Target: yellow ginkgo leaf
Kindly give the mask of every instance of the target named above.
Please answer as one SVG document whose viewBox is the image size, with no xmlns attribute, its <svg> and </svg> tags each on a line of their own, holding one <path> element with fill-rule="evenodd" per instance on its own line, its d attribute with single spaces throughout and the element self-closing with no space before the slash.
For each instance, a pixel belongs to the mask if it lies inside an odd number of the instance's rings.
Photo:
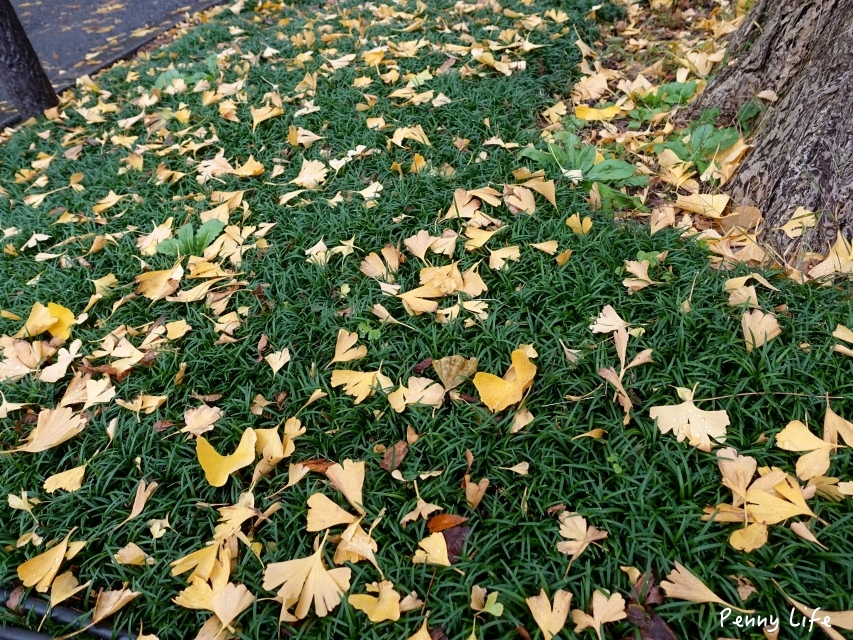
<svg viewBox="0 0 853 640">
<path fill-rule="evenodd" d="M 329 364 L 340 362 L 347 362 L 359 359 L 366 356 L 368 351 L 366 346 L 362 345 L 355 347 L 355 345 L 358 341 L 359 337 L 358 333 L 348 331 L 344 329 L 339 329 L 335 347 L 334 357 Z"/>
<path fill-rule="evenodd" d="M 418 546 L 420 547 L 415 553 L 411 561 L 416 564 L 427 564 L 450 567 L 451 563 L 448 556 L 448 551 L 445 536 L 440 532 L 436 532 L 425 538 L 420 541 Z"/>
<path fill-rule="evenodd" d="M 605 623 L 618 621 L 627 617 L 625 610 L 626 603 L 623 597 L 617 593 L 609 595 L 597 590 L 593 592 L 592 603 L 592 616 L 579 609 L 572 610 L 572 619 L 575 624 L 574 632 L 578 633 L 588 628 L 594 630 L 599 640 L 602 640 L 602 627 Z"/>
<path fill-rule="evenodd" d="M 198 407 L 187 409 L 184 414 L 185 425 L 181 430 L 182 433 L 189 433 L 198 436 L 213 429 L 215 424 L 222 416 L 222 409 L 218 407 L 213 407 L 203 404 Z"/>
<path fill-rule="evenodd" d="M 274 375 L 286 364 L 291 360 L 289 349 L 286 349 L 268 354 L 263 359 L 268 363 L 272 370 Z"/>
<path fill-rule="evenodd" d="M 265 107 L 256 108 L 250 105 L 250 112 L 252 116 L 253 125 L 252 130 L 256 129 L 257 125 L 269 119 L 283 115 L 284 113 L 283 109 L 274 105 L 263 106 Z"/>
<path fill-rule="evenodd" d="M 83 480 L 87 464 L 69 470 L 55 474 L 47 478 L 43 485 L 45 492 L 52 494 L 60 489 L 70 492 L 80 489 Z"/>
<path fill-rule="evenodd" d="M 239 177 L 255 177 L 263 174 L 265 170 L 264 166 L 250 155 L 244 164 L 237 166 L 233 173 Z"/>
<path fill-rule="evenodd" d="M 570 564 L 583 553 L 586 548 L 591 544 L 609 537 L 607 532 L 588 525 L 586 519 L 577 513 L 564 511 L 559 514 L 560 526 L 560 534 L 565 540 L 557 543 L 557 551 L 571 556 Z"/>
<path fill-rule="evenodd" d="M 758 481 L 748 490 L 746 510 L 749 517 L 756 522 L 768 525 L 776 524 L 795 516 L 805 516 L 816 517 L 803 498 L 802 491 L 789 476 L 784 481 L 772 488 L 780 495 L 773 495 L 755 485 Z"/>
<path fill-rule="evenodd" d="M 69 539 L 74 530 L 71 530 L 62 541 L 43 553 L 21 564 L 17 569 L 18 576 L 25 587 L 35 586 L 38 592 L 43 593 L 47 591 L 56 576 L 67 551 Z"/>
<path fill-rule="evenodd" d="M 757 469 L 757 462 L 754 457 L 740 455 L 734 448 L 725 448 L 717 450 L 718 466 L 723 477 L 722 484 L 731 490 L 733 495 L 732 506 L 737 507 L 743 505 L 746 499 L 747 490 Z"/>
<path fill-rule="evenodd" d="M 776 445 L 780 448 L 787 451 L 806 452 L 796 463 L 797 476 L 802 480 L 809 480 L 814 477 L 825 475 L 830 465 L 830 452 L 838 446 L 822 439 L 811 433 L 806 425 L 796 419 L 790 422 L 776 437 Z"/>
<path fill-rule="evenodd" d="M 516 349 L 512 354 L 512 365 L 505 376 L 501 378 L 489 373 L 479 372 L 473 377 L 473 382 L 478 391 L 483 402 L 492 412 L 499 412 L 514 404 L 520 402 L 526 391 L 530 388 L 537 370 L 536 366 L 532 364 L 523 349 Z"/>
<path fill-rule="evenodd" d="M 649 413 L 650 417 L 656 420 L 658 428 L 665 434 L 672 431 L 679 442 L 687 439 L 689 444 L 698 448 L 703 451 L 710 452 L 712 445 L 711 438 L 718 442 L 724 442 L 726 435 L 726 427 L 731 423 L 725 410 L 711 411 L 700 410 L 693 402 L 694 390 L 679 387 L 675 389 L 683 401 L 680 405 L 652 407 Z"/>
<path fill-rule="evenodd" d="M 734 548 L 748 553 L 763 546 L 768 541 L 768 529 L 767 525 L 760 523 L 752 523 L 742 528 L 737 529 L 730 535 L 730 544 Z"/>
<path fill-rule="evenodd" d="M 384 390 L 390 389 L 394 386 L 392 381 L 382 374 L 380 370 L 369 372 L 361 372 L 349 370 L 335 370 L 332 374 L 331 383 L 333 387 L 344 386 L 344 392 L 354 397 L 354 403 L 358 404 L 374 394 L 376 385 L 380 387 Z"/>
<path fill-rule="evenodd" d="M 555 209 L 557 208 L 555 186 L 554 180 L 545 180 L 541 177 L 536 177 L 525 182 L 521 185 L 539 193 L 544 196 Z"/>
<path fill-rule="evenodd" d="M 837 611 L 827 611 L 819 608 L 814 609 L 793 599 L 782 591 L 788 601 L 804 615 L 816 621 L 821 620 L 819 624 L 823 625 L 827 620 L 830 627 L 823 627 L 827 632 L 832 630 L 833 627 L 844 629 L 849 631 L 853 631 L 853 610 Z M 827 633 L 828 636 L 834 640 L 842 638 L 841 634 L 835 632 L 835 636 Z"/>
<path fill-rule="evenodd" d="M 594 108 L 584 105 L 577 105 L 574 113 L 576 118 L 587 121 L 594 121 L 611 120 L 620 114 L 622 110 L 620 106 L 613 106 L 602 108 Z"/>
<path fill-rule="evenodd" d="M 136 490 L 133 503 L 131 508 L 131 512 L 127 518 L 114 528 L 117 529 L 133 519 L 139 516 L 143 511 L 147 501 L 159 485 L 155 480 L 147 484 L 144 479 L 138 483 Z"/>
<path fill-rule="evenodd" d="M 520 250 L 518 246 L 514 245 L 496 250 L 489 250 L 489 268 L 496 270 L 503 270 L 507 265 L 508 260 L 516 262 L 520 259 Z"/>
<path fill-rule="evenodd" d="M 230 582 L 218 588 L 214 588 L 211 600 L 211 608 L 224 628 L 231 628 L 231 623 L 244 611 L 255 602 L 255 596 L 242 584 L 234 584 Z"/>
<path fill-rule="evenodd" d="M 378 545 L 368 532 L 361 527 L 361 519 L 348 525 L 340 537 L 340 541 L 335 551 L 333 562 L 337 565 L 342 565 L 346 562 L 356 563 L 366 560 L 373 564 L 376 569 L 381 571 L 378 566 L 375 554 L 378 550 Z M 374 527 L 379 523 L 378 518 L 374 523 Z"/>
<path fill-rule="evenodd" d="M 392 582 L 386 580 L 379 583 L 373 583 L 366 585 L 367 591 L 379 594 L 375 596 L 364 594 L 353 594 L 348 596 L 348 603 L 354 608 L 366 613 L 370 621 L 376 623 L 387 620 L 396 621 L 400 619 L 400 594 L 395 590 Z"/>
<path fill-rule="evenodd" d="M 752 311 L 744 313 L 742 320 L 742 328 L 746 344 L 746 348 L 748 352 L 765 344 L 782 333 L 775 315 L 769 313 L 765 313 L 757 308 Z"/>
<path fill-rule="evenodd" d="M 134 592 L 126 588 L 127 582 L 121 590 L 103 591 L 99 592 L 92 617 L 92 624 L 95 624 L 116 613 L 134 599 L 141 594 L 138 592 Z"/>
<path fill-rule="evenodd" d="M 579 214 L 575 213 L 567 219 L 565 224 L 577 235 L 587 235 L 591 230 L 593 223 L 592 219 L 589 217 L 585 217 L 581 219 Z"/>
<path fill-rule="evenodd" d="M 686 600 L 697 603 L 716 603 L 739 611 L 752 613 L 752 611 L 743 610 L 726 602 L 710 590 L 704 583 L 681 564 L 676 561 L 675 568 L 660 585 L 664 590 L 669 598 Z"/>
<path fill-rule="evenodd" d="M 36 426 L 26 439 L 28 443 L 13 450 L 22 452 L 37 453 L 57 446 L 77 435 L 85 428 L 87 421 L 83 416 L 75 415 L 69 407 L 64 407 L 56 409 L 43 409 L 39 414 Z"/>
<path fill-rule="evenodd" d="M 568 616 L 572 598 L 572 594 L 563 590 L 558 590 L 554 593 L 553 606 L 544 589 L 540 589 L 539 595 L 526 598 L 526 602 L 537 624 L 542 631 L 544 640 L 550 640 L 562 630 Z"/>
<path fill-rule="evenodd" d="M 438 303 L 431 298 L 442 298 L 448 295 L 447 291 L 432 284 L 430 284 L 410 290 L 398 295 L 401 300 L 406 311 L 410 315 L 420 315 L 424 313 L 435 313 L 438 308 Z"/>
<path fill-rule="evenodd" d="M 315 160 L 307 160 L 303 158 L 301 169 L 297 177 L 289 182 L 310 190 L 315 189 L 325 182 L 328 173 L 328 169 L 322 162 Z"/>
<path fill-rule="evenodd" d="M 307 503 L 308 507 L 307 518 L 307 531 L 312 532 L 322 531 L 329 528 L 343 524 L 350 524 L 357 521 L 358 517 L 349 513 L 336 504 L 324 494 L 316 493 L 308 498 Z"/>
<path fill-rule="evenodd" d="M 351 570 L 345 567 L 336 568 L 329 570 L 324 565 L 323 558 L 324 538 L 315 553 L 309 557 L 277 563 L 268 564 L 264 571 L 263 589 L 271 589 L 281 586 L 276 599 L 283 603 L 284 613 L 299 619 L 306 617 L 313 603 L 316 616 L 323 617 L 340 604 L 343 593 L 349 589 Z M 297 605 L 292 615 L 287 612 L 287 607 Z"/>
<path fill-rule="evenodd" d="M 559 245 L 556 240 L 553 240 L 540 243 L 532 243 L 530 246 L 549 255 L 554 255 L 558 251 Z"/>
<path fill-rule="evenodd" d="M 13 336 L 17 338 L 32 337 L 47 331 L 54 337 L 66 340 L 70 337 L 70 327 L 75 323 L 75 316 L 69 309 L 54 303 L 49 303 L 46 307 L 37 301 L 31 309 L 24 326 Z"/>
<path fill-rule="evenodd" d="M 410 636 L 407 640 L 432 640 L 433 636 L 429 633 L 428 622 L 425 618 L 422 624 L 414 635 Z"/>
<path fill-rule="evenodd" d="M 827 401 L 827 407 L 824 422 L 824 440 L 833 444 L 837 444 L 839 436 L 849 446 L 853 447 L 853 424 L 843 418 L 834 412 Z"/>
<path fill-rule="evenodd" d="M 197 577 L 204 581 L 208 580 L 216 562 L 219 545 L 215 544 L 209 544 L 201 549 L 191 553 L 171 563 L 172 575 L 177 576 L 193 568 L 193 571 L 187 579 L 188 582 L 193 582 L 193 578 Z"/>
<path fill-rule="evenodd" d="M 136 566 L 141 566 L 145 564 L 149 557 L 139 546 L 132 542 L 130 542 L 116 553 L 112 556 L 118 564 Z"/>
<path fill-rule="evenodd" d="M 791 216 L 791 218 L 783 225 L 777 228 L 785 233 L 789 238 L 794 239 L 803 235 L 804 230 L 815 226 L 818 221 L 816 213 L 802 207 L 798 207 Z"/>
<path fill-rule="evenodd" d="M 99 214 L 107 210 L 112 207 L 127 196 L 126 194 L 120 195 L 115 194 L 111 189 L 107 196 L 98 201 L 92 208 L 93 213 Z"/>
<path fill-rule="evenodd" d="M 365 462 L 347 459 L 341 464 L 335 463 L 326 469 L 325 474 L 329 479 L 336 490 L 340 491 L 351 505 L 360 513 L 364 514 L 363 501 L 363 487 L 365 476 Z"/>
<path fill-rule="evenodd" d="M 80 591 L 87 588 L 91 584 L 91 580 L 79 586 L 77 579 L 70 570 L 57 576 L 53 581 L 50 593 L 50 606 L 54 607 L 63 602 Z"/>
<path fill-rule="evenodd" d="M 251 428 L 247 428 L 242 435 L 241 440 L 234 453 L 224 456 L 220 455 L 208 442 L 204 437 L 199 436 L 196 442 L 198 459 L 207 480 L 211 486 L 220 487 L 225 485 L 230 475 L 236 471 L 254 463 L 255 459 L 255 446 L 257 437 L 255 431 Z"/>
<path fill-rule="evenodd" d="M 622 319 L 611 305 L 606 305 L 602 310 L 596 320 L 589 328 L 594 333 L 610 333 L 622 329 L 626 329 L 631 325 Z"/>
<path fill-rule="evenodd" d="M 82 410 L 85 410 L 94 405 L 107 403 L 114 398 L 116 391 L 109 376 L 105 376 L 98 380 L 87 380 L 86 385 L 86 400 Z"/>
<path fill-rule="evenodd" d="M 183 269 L 178 262 L 173 268 L 164 270 L 152 271 L 135 276 L 135 282 L 138 284 L 136 292 L 153 301 L 161 300 L 172 294 L 178 289 L 180 281 L 184 273 Z"/>
<path fill-rule="evenodd" d="M 712 218 L 721 218 L 730 200 L 730 196 L 723 194 L 700 194 L 696 193 L 688 196 L 678 196 L 675 206 L 683 210 L 703 215 Z"/>
</svg>

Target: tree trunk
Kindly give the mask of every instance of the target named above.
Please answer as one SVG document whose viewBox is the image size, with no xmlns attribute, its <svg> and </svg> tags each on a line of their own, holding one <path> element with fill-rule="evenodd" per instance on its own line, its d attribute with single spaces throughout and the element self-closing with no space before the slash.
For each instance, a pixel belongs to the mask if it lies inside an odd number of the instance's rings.
<svg viewBox="0 0 853 640">
<path fill-rule="evenodd" d="M 762 238 L 788 259 L 797 251 L 825 251 L 835 240 L 839 229 L 847 240 L 853 239 L 853 120 L 850 103 L 853 92 L 853 0 L 801 0 L 797 1 L 759 0 L 730 42 L 729 53 L 734 62 L 721 71 L 691 108 L 692 113 L 717 106 L 729 120 L 735 116 L 742 105 L 762 91 L 773 90 L 778 96 L 778 101 L 769 105 L 758 126 L 752 150 L 726 189 L 736 203 L 758 205 L 766 219 Z M 776 228 L 785 223 L 799 206 L 821 213 L 818 224 L 794 242 Z"/>
<path fill-rule="evenodd" d="M 50 81 L 41 64 L 15 12 L 10 0 L 0 0 L 0 81 L 9 93 L 12 100 L 23 119 L 40 114 L 44 110 L 57 105 L 58 101 Z"/>
</svg>

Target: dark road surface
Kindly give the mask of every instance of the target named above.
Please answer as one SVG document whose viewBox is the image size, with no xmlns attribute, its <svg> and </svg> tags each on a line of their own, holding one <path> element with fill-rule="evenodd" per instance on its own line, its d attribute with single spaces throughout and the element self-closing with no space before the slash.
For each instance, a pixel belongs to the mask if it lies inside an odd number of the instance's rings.
<svg viewBox="0 0 853 640">
<path fill-rule="evenodd" d="M 182 20 L 187 11 L 191 13 L 222 2 L 222 0 L 12 0 L 21 21 L 46 71 L 57 91 L 74 85 L 77 77 L 92 73 L 116 60 L 126 56 Z M 13 106 L 8 103 L 8 94 L 0 86 L 0 126 L 6 126 L 18 119 Z"/>
</svg>

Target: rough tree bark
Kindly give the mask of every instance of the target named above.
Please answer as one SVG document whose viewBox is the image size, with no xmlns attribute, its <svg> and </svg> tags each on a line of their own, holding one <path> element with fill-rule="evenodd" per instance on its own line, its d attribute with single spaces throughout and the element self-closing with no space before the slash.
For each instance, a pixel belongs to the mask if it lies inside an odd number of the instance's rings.
<svg viewBox="0 0 853 640">
<path fill-rule="evenodd" d="M 758 205 L 766 220 L 763 239 L 787 257 L 800 250 L 825 251 L 835 240 L 839 228 L 847 240 L 853 239 L 853 111 L 850 104 L 853 96 L 853 0 L 759 0 L 729 43 L 729 53 L 734 62 L 720 72 L 691 108 L 693 114 L 707 108 L 720 108 L 724 116 L 733 119 L 741 106 L 761 91 L 773 90 L 780 99 L 769 106 L 758 127 L 751 151 L 726 189 L 736 203 Z M 817 226 L 795 243 L 773 228 L 785 223 L 798 206 L 822 213 Z"/>
<path fill-rule="evenodd" d="M 52 86 L 15 12 L 10 0 L 0 0 L 0 81 L 9 93 L 12 100 L 23 119 L 39 114 L 46 109 L 58 105 L 58 100 Z"/>
</svg>

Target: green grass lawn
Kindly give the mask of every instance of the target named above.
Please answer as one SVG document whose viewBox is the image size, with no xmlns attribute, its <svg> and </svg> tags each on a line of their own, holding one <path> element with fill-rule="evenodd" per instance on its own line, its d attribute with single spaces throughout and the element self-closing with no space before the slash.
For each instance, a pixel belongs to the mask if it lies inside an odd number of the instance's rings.
<svg viewBox="0 0 853 640">
<path fill-rule="evenodd" d="M 392 5 L 413 15 L 380 20 L 367 6 L 349 0 L 329 6 L 226 10 L 148 58 L 114 68 L 95 79 L 112 97 L 91 94 L 85 109 L 101 101 L 118 107 L 94 124 L 69 105 L 65 119 L 25 125 L 0 148 L 0 224 L 14 250 L 0 255 L 0 302 L 23 320 L 0 319 L 0 332 L 13 336 L 36 301 L 59 303 L 80 315 L 94 290 L 91 280 L 114 274 L 119 284 L 72 332 L 90 361 L 105 335 L 119 327 L 186 320 L 193 330 L 116 385 L 116 398 L 130 401 L 140 394 L 169 396 L 154 413 L 138 415 L 112 402 L 89 408 L 85 431 L 53 450 L 0 456 L 1 493 L 38 497 L 32 516 L 0 502 L 0 587 L 18 585 L 17 567 L 69 533 L 87 546 L 62 567 L 92 585 L 67 604 L 90 611 L 97 590 L 129 587 L 142 594 L 112 619 L 115 628 L 156 634 L 162 640 L 191 637 L 209 616 L 171 603 L 186 584 L 168 565 L 212 540 L 219 507 L 235 503 L 251 484 L 251 467 L 240 471 L 221 489 L 207 485 L 191 439 L 180 433 L 186 410 L 207 401 L 224 413 L 207 437 L 219 452 L 233 452 L 245 428 L 273 428 L 297 414 L 306 428 L 293 454 L 253 488 L 260 512 L 279 500 L 282 508 L 253 534 L 262 547 L 260 560 L 241 543 L 231 582 L 243 584 L 259 599 L 237 620 L 240 638 L 408 638 L 428 619 L 449 638 L 467 638 L 472 631 L 471 588 L 476 584 L 500 593 L 503 616 L 478 616 L 477 638 L 517 638 L 517 625 L 542 638 L 524 598 L 562 588 L 574 593 L 573 608 L 588 607 L 595 589 L 631 594 L 625 565 L 663 577 L 680 561 L 726 601 L 741 604 L 732 575 L 749 579 L 759 591 L 744 606 L 787 618 L 789 607 L 773 580 L 795 599 L 825 610 L 853 609 L 853 513 L 848 502 L 814 498 L 808 505 L 822 521 L 811 527 L 827 551 L 797 536 L 784 523 L 770 528 L 770 542 L 750 554 L 729 547 L 730 526 L 701 521 L 704 507 L 730 501 L 714 456 L 659 432 L 648 409 L 679 403 L 674 387 L 697 387 L 700 409 L 726 410 L 731 421 L 725 445 L 792 474 L 798 455 L 775 447 L 773 438 L 790 420 L 802 420 L 820 435 L 828 393 L 837 414 L 853 419 L 852 361 L 832 351 L 836 324 L 853 324 L 849 281 L 801 286 L 765 272 L 779 290 L 758 289 L 762 309 L 778 311 L 782 335 L 748 354 L 741 329 L 742 308 L 727 306 L 724 279 L 750 271 L 718 272 L 711 268 L 706 247 L 670 228 L 651 235 L 647 226 L 589 210 L 585 191 L 555 171 L 557 210 L 538 194 L 533 216 L 483 206 L 505 225 L 487 247 L 520 246 L 521 257 L 501 271 L 488 268 L 488 249 L 455 252 L 461 272 L 479 263 L 488 318 L 472 322 L 470 313 L 443 325 L 431 313 L 413 317 L 358 269 L 362 258 L 392 242 L 408 257 L 395 278 L 405 292 L 418 286 L 420 263 L 401 243 L 419 231 L 463 230 L 463 220 L 438 221 L 452 204 L 455 190 L 515 183 L 514 169 L 539 167 L 512 150 L 482 144 L 491 137 L 543 149 L 540 113 L 570 92 L 580 58 L 574 40 L 596 38 L 595 24 L 584 19 L 592 1 L 502 3 L 503 12 L 443 1 Z M 372 624 L 345 601 L 328 616 L 278 628 L 280 606 L 262 586 L 264 564 L 310 556 L 315 534 L 305 532 L 306 499 L 318 491 L 346 505 L 318 472 L 285 489 L 288 462 L 318 458 L 366 460 L 365 526 L 385 511 L 374 532 L 379 566 L 402 594 L 416 591 L 426 605 L 393 623 Z M 135 240 L 172 216 L 175 229 L 212 207 L 211 192 L 244 190 L 248 211 L 232 211 L 231 224 L 275 223 L 263 247 L 246 250 L 226 312 L 242 310 L 232 343 L 222 344 L 205 302 L 175 303 L 137 297 L 112 310 L 113 303 L 134 291 L 142 260 L 153 270 L 171 269 L 176 257 L 139 254 Z M 519 433 L 510 433 L 516 408 L 494 415 L 479 401 L 393 411 L 381 391 L 359 404 L 331 383 L 332 369 L 380 370 L 394 382 L 405 382 L 419 362 L 456 354 L 479 358 L 478 370 L 503 375 L 518 345 L 535 345 L 537 373 L 525 405 L 536 418 Z M 426 39 L 433 45 L 466 44 L 460 34 L 482 42 L 518 25 L 517 13 L 541 16 L 549 9 L 563 9 L 569 20 L 529 32 L 530 43 L 549 45 L 522 55 L 527 68 L 505 76 L 462 55 L 446 74 L 434 74 L 449 57 L 431 44 L 397 60 L 400 76 L 430 69 L 434 77 L 416 88 L 446 94 L 449 105 L 405 105 L 388 95 L 406 83 L 384 84 L 360 54 L 384 43 Z M 459 561 L 450 568 L 411 563 L 419 541 L 429 534 L 424 519 L 402 528 L 398 520 L 416 505 L 414 477 L 435 469 L 442 475 L 417 482 L 422 499 L 468 518 L 469 533 Z M 606 304 L 643 333 L 629 341 L 628 358 L 652 348 L 653 362 L 630 370 L 623 379 L 634 405 L 629 424 L 597 370 L 619 364 L 612 338 L 588 329 Z M 0 421 L 0 450 L 15 448 L 33 426 L 35 412 L 58 406 L 72 375 L 48 385 L 32 374 L 0 386 L 7 401 L 30 404 Z M 351 52 L 356 61 L 316 81 L 315 112 L 296 117 L 299 100 L 253 130 L 250 106 L 260 107 L 267 91 L 290 97 L 307 72 Z M 739 634 L 718 624 L 720 607 L 669 599 L 656 609 L 680 638 L 709 639 Z M 561 503 L 610 535 L 571 564 L 557 549 L 559 521 L 547 510 Z M 188 108 L 188 122 L 170 118 L 159 135 L 151 119 L 122 130 L 117 121 L 140 114 L 138 86 L 148 91 L 171 65 L 189 88 L 146 108 L 146 116 Z M 377 151 L 349 162 L 321 186 L 280 206 L 304 160 L 339 158 L 360 145 Z M 246 100 L 233 95 L 238 123 L 225 119 L 192 88 L 207 76 L 215 89 L 215 53 L 227 84 L 243 78 Z M 267 168 L 261 177 L 223 176 L 198 184 L 196 163 L 213 158 L 221 146 L 235 167 L 252 156 Z M 651 275 L 662 282 L 629 295 L 623 284 L 623 262 L 664 250 L 670 253 Z M 405 438 L 408 426 L 420 435 L 400 467 L 405 483 L 382 470 L 379 449 Z M 339 328 L 360 333 L 367 357 L 329 367 Z M 84 485 L 73 493 L 43 491 L 46 477 L 88 462 Z M 491 480 L 480 507 L 470 509 L 460 486 L 472 453 L 471 478 Z M 355 255 L 329 255 L 325 266 L 306 261 L 306 251 L 322 239 L 330 249 L 354 237 Z M 141 515 L 122 527 L 140 479 L 160 483 Z M 152 567 L 119 565 L 112 555 L 132 541 L 157 561 Z M 276 374 L 257 355 L 262 335 L 274 351 L 288 348 L 293 359 Z M 421 125 L 432 146 L 407 140 L 403 149 L 387 142 L 396 127 Z M 14 177 L 42 154 L 53 156 L 41 185 Z M 300 69 L 292 60 L 305 51 L 289 39 L 307 29 L 318 35 L 316 50 Z M 196 153 L 156 155 L 161 148 L 214 135 L 219 139 Z M 369 563 L 352 564 L 351 594 L 381 577 Z M 129 146 L 148 144 L 141 171 L 126 167 L 129 149 L 112 136 L 138 136 Z M 528 245 L 551 240 L 574 252 L 564 266 Z M 85 190 L 61 189 L 35 208 L 21 203 L 25 196 L 62 188 L 80 171 Z M 853 475 L 849 450 L 839 449 L 827 474 L 848 482 Z M 287 144 L 290 124 L 324 137 L 306 149 Z M 92 206 L 111 191 L 128 196 L 93 222 Z M 564 222 L 575 211 L 594 220 L 590 234 L 577 236 Z M 641 637 L 625 620 L 606 627 L 607 638 Z M 176 183 L 156 184 L 158 164 L 188 174 Z M 384 188 L 372 209 L 357 192 L 378 180 Z M 381 323 L 370 310 L 381 303 L 404 325 Z M 147 521 L 168 518 L 172 529 L 152 540 Z M 19 537 L 35 528 L 45 543 L 15 548 Z M 102 250 L 88 254 L 94 235 L 117 234 Z M 257 393 L 273 402 L 258 416 L 249 411 Z M 423 173 L 407 173 L 416 152 L 428 162 Z M 365 119 L 383 116 L 391 129 L 368 130 Z M 50 235 L 35 248 L 21 248 L 34 233 Z M 581 352 L 577 363 L 568 362 L 560 342 Z M 356 111 L 366 92 L 377 97 L 369 111 Z M 1 611 L 0 622 L 39 626 Z M 608 431 L 602 439 L 576 437 L 597 427 Z M 81 214 L 79 222 L 56 223 L 62 213 Z M 301 409 L 317 388 L 329 395 Z M 527 476 L 504 469 L 528 461 Z M 362 75 L 374 80 L 366 89 L 351 86 Z M 782 637 L 811 637 L 796 629 L 783 629 Z M 478 397 L 470 380 L 458 391 Z M 82 143 L 76 160 L 62 155 Z M 182 385 L 172 380 L 186 362 Z M 64 254 L 39 262 L 36 253 Z M 280 53 L 250 61 L 268 48 Z M 436 266 L 451 259 L 429 254 Z M 572 637 L 571 619 L 560 637 Z M 453 143 L 467 137 L 468 151 Z"/>
</svg>

